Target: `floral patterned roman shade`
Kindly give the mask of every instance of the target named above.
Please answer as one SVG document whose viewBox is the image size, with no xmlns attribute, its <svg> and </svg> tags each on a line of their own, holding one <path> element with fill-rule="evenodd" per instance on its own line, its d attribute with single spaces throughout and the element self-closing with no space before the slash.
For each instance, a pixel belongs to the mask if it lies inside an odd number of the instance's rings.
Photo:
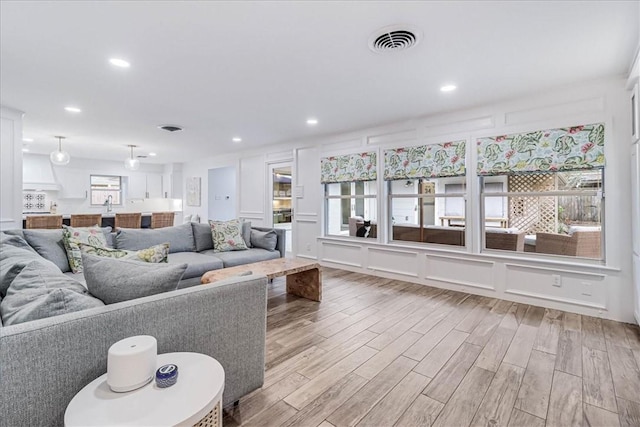
<svg viewBox="0 0 640 427">
<path fill-rule="evenodd" d="M 478 160 L 477 169 L 478 175 L 495 175 L 534 172 L 569 171 L 573 170 L 603 168 L 605 163 L 604 154 L 604 124 L 598 123 L 571 127 L 477 139 Z"/>
<path fill-rule="evenodd" d="M 384 179 L 387 180 L 441 177 L 465 176 L 465 156 L 466 140 L 443 143 L 384 150 Z"/>
<path fill-rule="evenodd" d="M 377 151 L 345 155 L 321 158 L 321 181 L 323 184 L 328 183 L 334 183 L 360 181 L 371 181 L 377 179 Z"/>
</svg>

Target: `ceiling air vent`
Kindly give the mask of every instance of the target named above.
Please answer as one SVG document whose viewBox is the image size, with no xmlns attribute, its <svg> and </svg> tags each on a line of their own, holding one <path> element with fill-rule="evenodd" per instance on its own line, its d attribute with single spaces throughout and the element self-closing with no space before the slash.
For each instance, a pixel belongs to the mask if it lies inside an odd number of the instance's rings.
<svg viewBox="0 0 640 427">
<path fill-rule="evenodd" d="M 182 131 L 183 129 L 184 128 L 174 125 L 161 125 L 157 127 L 160 129 L 162 129 L 171 132 Z"/>
<path fill-rule="evenodd" d="M 421 40 L 421 33 L 418 31 L 406 25 L 392 25 L 394 26 L 385 27 L 372 34 L 369 39 L 369 48 L 376 53 L 394 52 L 406 50 L 416 45 Z"/>
</svg>

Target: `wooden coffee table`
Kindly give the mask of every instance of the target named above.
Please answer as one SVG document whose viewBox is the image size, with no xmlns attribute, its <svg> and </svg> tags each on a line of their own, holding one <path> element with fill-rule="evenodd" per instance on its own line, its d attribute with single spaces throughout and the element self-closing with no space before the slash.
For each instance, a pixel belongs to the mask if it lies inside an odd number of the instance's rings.
<svg viewBox="0 0 640 427">
<path fill-rule="evenodd" d="M 322 297 L 322 285 L 320 265 L 316 262 L 293 258 L 280 258 L 276 259 L 209 271 L 202 276 L 201 283 L 204 284 L 211 283 L 250 271 L 254 274 L 266 275 L 268 279 L 272 279 L 276 277 L 286 276 L 286 289 L 288 293 L 316 301 L 321 301 Z"/>
</svg>

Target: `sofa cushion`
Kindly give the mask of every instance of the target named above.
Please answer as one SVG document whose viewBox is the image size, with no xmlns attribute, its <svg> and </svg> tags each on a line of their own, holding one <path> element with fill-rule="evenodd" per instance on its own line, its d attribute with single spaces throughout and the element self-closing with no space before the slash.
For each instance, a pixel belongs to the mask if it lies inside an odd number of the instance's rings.
<svg viewBox="0 0 640 427">
<path fill-rule="evenodd" d="M 186 264 L 171 265 L 163 264 L 153 264 L 123 259 L 104 258 L 82 253 L 84 269 L 84 275 L 89 292 L 107 304 L 115 303 L 175 290 L 187 267 Z"/>
<path fill-rule="evenodd" d="M 242 224 L 242 231 L 241 229 L 243 240 L 244 240 L 247 247 L 250 248 L 252 247 L 251 240 L 251 232 L 252 230 L 250 221 L 243 221 Z"/>
<path fill-rule="evenodd" d="M 192 225 L 189 223 L 176 226 L 156 229 L 133 229 L 123 228 L 118 231 L 115 238 L 117 249 L 136 250 L 146 249 L 152 246 L 169 242 L 169 253 L 184 252 L 195 252 L 194 233 L 193 235 Z"/>
<path fill-rule="evenodd" d="M 63 238 L 63 229 L 56 229 L 54 230 L 24 230 L 23 232 L 26 240 L 41 256 L 55 264 L 63 272 L 71 271 L 66 251 L 64 247 Z"/>
<path fill-rule="evenodd" d="M 83 268 L 80 246 L 81 243 L 88 244 L 98 247 L 105 248 L 107 245 L 106 239 L 100 227 L 99 226 L 83 227 L 70 227 L 63 224 L 63 241 L 71 270 L 75 273 L 81 272 Z"/>
<path fill-rule="evenodd" d="M 22 247 L 18 247 L 7 244 L 2 244 L 0 251 L 0 295 L 4 296 L 13 281 L 26 266 L 33 261 L 40 261 L 42 269 L 54 273 L 60 273 L 60 269 L 53 263 L 43 258 L 33 250 Z"/>
<path fill-rule="evenodd" d="M 85 288 L 78 282 L 66 276 L 58 270 L 50 271 L 39 261 L 32 261 L 19 273 L 7 291 L 6 296 L 0 304 L 0 315 L 5 326 L 82 310 L 105 305 L 101 301 L 91 296 Z"/>
<path fill-rule="evenodd" d="M 212 237 L 211 228 L 209 224 L 202 224 L 193 222 L 191 223 L 195 244 L 195 250 L 199 252 L 210 249 L 213 249 L 213 242 Z"/>
<path fill-rule="evenodd" d="M 169 254 L 168 261 L 169 264 L 178 264 L 185 263 L 189 265 L 182 278 L 183 280 L 197 277 L 198 278 L 208 271 L 213 270 L 220 269 L 224 267 L 222 260 L 219 257 L 211 255 L 205 255 L 201 253 L 187 252 L 182 252 L 178 253 Z M 213 248 L 204 252 L 209 252 L 213 253 Z"/>
<path fill-rule="evenodd" d="M 81 252 L 102 257 L 136 260 L 137 261 L 153 263 L 166 263 L 168 258 L 169 250 L 169 243 L 165 243 L 153 246 L 149 248 L 136 251 L 133 251 L 121 249 L 105 248 L 82 243 L 81 242 L 80 247 Z"/>
<path fill-rule="evenodd" d="M 271 251 L 275 250 L 277 243 L 277 236 L 275 230 L 265 231 L 251 230 L 251 235 L 250 239 L 252 247 L 264 249 Z"/>
<path fill-rule="evenodd" d="M 256 262 L 280 258 L 280 253 L 277 251 L 269 251 L 265 249 L 257 248 L 252 248 L 247 250 L 241 251 L 219 252 L 215 252 L 215 256 L 223 261 L 224 267 L 231 267 Z M 203 253 L 214 253 L 212 249 L 211 251 L 206 251 Z"/>
<path fill-rule="evenodd" d="M 239 220 L 233 219 L 235 220 L 223 221 L 217 221 L 209 220 L 214 247 L 213 248 L 215 252 L 223 252 L 241 250 L 245 250 L 249 248 L 246 244 L 242 235 L 242 226 Z"/>
</svg>

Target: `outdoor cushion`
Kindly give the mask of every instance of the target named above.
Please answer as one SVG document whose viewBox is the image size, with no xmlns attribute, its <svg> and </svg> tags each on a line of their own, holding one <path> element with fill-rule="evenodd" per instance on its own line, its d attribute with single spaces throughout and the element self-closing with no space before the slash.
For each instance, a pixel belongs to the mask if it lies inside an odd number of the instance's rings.
<svg viewBox="0 0 640 427">
<path fill-rule="evenodd" d="M 0 315 L 5 326 L 82 310 L 90 308 L 99 307 L 104 305 L 101 301 L 89 295 L 87 290 L 79 283 L 60 272 L 52 272 L 43 267 L 40 261 L 32 261 L 19 273 L 9 288 L 5 297 L 0 304 Z"/>
<path fill-rule="evenodd" d="M 174 253 L 169 255 L 168 260 L 168 264 L 178 264 L 185 263 L 189 265 L 182 278 L 183 280 L 201 276 L 208 271 L 224 268 L 223 262 L 217 256 L 207 255 L 203 255 L 202 253 L 188 252 L 181 252 L 179 253 Z M 213 248 L 204 252 L 213 252 Z"/>
<path fill-rule="evenodd" d="M 194 237 L 191 223 L 175 226 L 156 229 L 137 229 L 123 228 L 118 231 L 115 238 L 117 249 L 136 250 L 145 249 L 158 244 L 169 243 L 169 253 L 184 252 L 191 252 L 195 251 Z"/>
<path fill-rule="evenodd" d="M 247 250 L 241 251 L 215 252 L 216 257 L 222 260 L 224 267 L 231 267 L 256 262 L 280 258 L 280 253 L 277 251 L 271 251 L 264 249 L 256 248 L 252 248 Z M 203 253 L 210 253 L 208 250 Z M 211 253 L 213 253 L 212 249 Z"/>
<path fill-rule="evenodd" d="M 110 304 L 125 301 L 175 290 L 187 267 L 186 264 L 173 265 L 144 263 L 130 260 L 99 257 L 87 254 L 82 254 L 84 273 L 88 290 L 94 296 L 106 304 Z"/>
<path fill-rule="evenodd" d="M 271 251 L 275 250 L 277 243 L 277 236 L 275 230 L 266 231 L 251 230 L 251 236 L 250 238 L 252 247 L 264 249 Z"/>
<path fill-rule="evenodd" d="M 53 263 L 43 258 L 31 249 L 13 246 L 8 244 L 2 244 L 0 251 L 0 295 L 4 296 L 13 281 L 26 266 L 33 261 L 39 261 L 42 269 L 54 273 L 60 273 L 60 269 Z"/>
</svg>

